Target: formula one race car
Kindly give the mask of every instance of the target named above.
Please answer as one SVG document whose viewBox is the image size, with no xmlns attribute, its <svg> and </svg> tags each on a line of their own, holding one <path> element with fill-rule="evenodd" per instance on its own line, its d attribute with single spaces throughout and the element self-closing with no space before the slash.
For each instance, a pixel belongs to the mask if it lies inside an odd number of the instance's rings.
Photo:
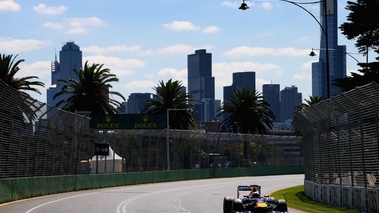
<svg viewBox="0 0 379 213">
<path fill-rule="evenodd" d="M 288 209 L 286 201 L 283 199 L 278 200 L 273 197 L 267 196 L 261 196 L 261 186 L 257 185 L 252 185 L 248 186 L 237 186 L 237 198 L 229 197 L 224 197 L 223 206 L 223 213 L 288 213 Z M 245 195 L 239 198 L 240 191 L 249 191 L 250 193 L 249 195 Z"/>
</svg>

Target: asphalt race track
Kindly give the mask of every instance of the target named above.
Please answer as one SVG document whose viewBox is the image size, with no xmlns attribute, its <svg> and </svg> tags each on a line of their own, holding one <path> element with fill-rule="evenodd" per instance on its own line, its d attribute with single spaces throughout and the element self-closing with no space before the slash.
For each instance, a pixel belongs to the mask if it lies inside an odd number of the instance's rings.
<svg viewBox="0 0 379 213">
<path fill-rule="evenodd" d="M 8 203 L 0 205 L 0 213 L 115 213 L 170 212 L 211 213 L 222 213 L 223 197 L 228 196 L 235 197 L 237 185 L 244 185 L 257 184 L 262 186 L 262 194 L 267 194 L 280 189 L 303 184 L 304 179 L 304 175 L 283 175 L 281 176 L 267 176 L 212 179 L 160 183 L 109 188 L 66 193 L 35 198 Z M 299 212 L 290 209 L 291 213 Z"/>
</svg>

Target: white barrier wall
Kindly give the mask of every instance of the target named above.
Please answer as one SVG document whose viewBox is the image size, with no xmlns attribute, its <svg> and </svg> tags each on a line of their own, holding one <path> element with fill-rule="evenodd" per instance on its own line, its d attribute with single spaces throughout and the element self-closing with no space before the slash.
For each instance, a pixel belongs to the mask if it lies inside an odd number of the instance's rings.
<svg viewBox="0 0 379 213">
<path fill-rule="evenodd" d="M 367 189 L 367 201 L 368 207 L 367 205 L 368 212 L 378 212 L 379 210 L 379 205 L 378 207 L 379 201 L 379 189 L 377 188 Z"/>
<path fill-rule="evenodd" d="M 305 195 L 309 197 L 313 200 L 324 204 L 344 207 L 349 209 L 353 209 L 370 213 L 379 213 L 379 188 L 373 188 L 355 187 L 335 185 L 319 184 L 315 183 L 311 181 L 305 180 L 304 185 Z"/>
</svg>

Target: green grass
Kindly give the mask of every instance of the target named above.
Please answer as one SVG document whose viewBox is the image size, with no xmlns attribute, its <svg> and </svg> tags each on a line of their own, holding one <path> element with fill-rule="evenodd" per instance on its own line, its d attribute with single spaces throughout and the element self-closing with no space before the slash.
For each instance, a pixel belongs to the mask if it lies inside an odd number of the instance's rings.
<svg viewBox="0 0 379 213">
<path fill-rule="evenodd" d="M 299 185 L 301 186 L 297 186 L 277 191 L 271 194 L 271 196 L 276 198 L 277 199 L 285 199 L 287 203 L 288 207 L 300 210 L 301 211 L 312 213 L 343 213 L 341 212 L 347 213 L 345 212 L 352 213 L 359 213 L 359 211 L 355 210 L 347 209 L 342 207 L 330 206 L 319 203 L 312 200 L 306 196 L 305 197 L 304 190 L 304 185 Z"/>
</svg>

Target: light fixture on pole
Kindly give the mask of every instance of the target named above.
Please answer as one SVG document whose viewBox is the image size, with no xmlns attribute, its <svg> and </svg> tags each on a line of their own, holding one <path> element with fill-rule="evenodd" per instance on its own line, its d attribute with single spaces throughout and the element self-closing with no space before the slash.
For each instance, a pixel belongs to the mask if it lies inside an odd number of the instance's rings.
<svg viewBox="0 0 379 213">
<path fill-rule="evenodd" d="M 325 43 L 326 49 L 325 47 L 326 53 L 326 86 L 327 98 L 330 98 L 330 73 L 329 52 L 329 46 L 328 29 L 328 25 L 327 16 L 328 18 L 327 11 L 327 0 L 316 1 L 310 2 L 297 2 L 286 0 L 278 0 L 281 1 L 286 2 L 294 5 L 300 8 L 312 16 L 313 19 L 317 22 L 325 36 Z M 323 7 L 324 17 L 324 22 L 325 26 L 323 26 L 319 20 L 309 11 L 301 5 L 304 4 L 315 4 L 317 3 L 321 3 Z M 249 9 L 248 5 L 245 2 L 245 0 L 243 0 L 243 2 L 239 8 L 239 9 L 244 10 Z"/>
<path fill-rule="evenodd" d="M 245 0 L 243 0 L 243 2 L 239 8 L 239 9 L 244 10 L 250 9 L 249 8 L 248 6 L 245 2 Z"/>
</svg>

